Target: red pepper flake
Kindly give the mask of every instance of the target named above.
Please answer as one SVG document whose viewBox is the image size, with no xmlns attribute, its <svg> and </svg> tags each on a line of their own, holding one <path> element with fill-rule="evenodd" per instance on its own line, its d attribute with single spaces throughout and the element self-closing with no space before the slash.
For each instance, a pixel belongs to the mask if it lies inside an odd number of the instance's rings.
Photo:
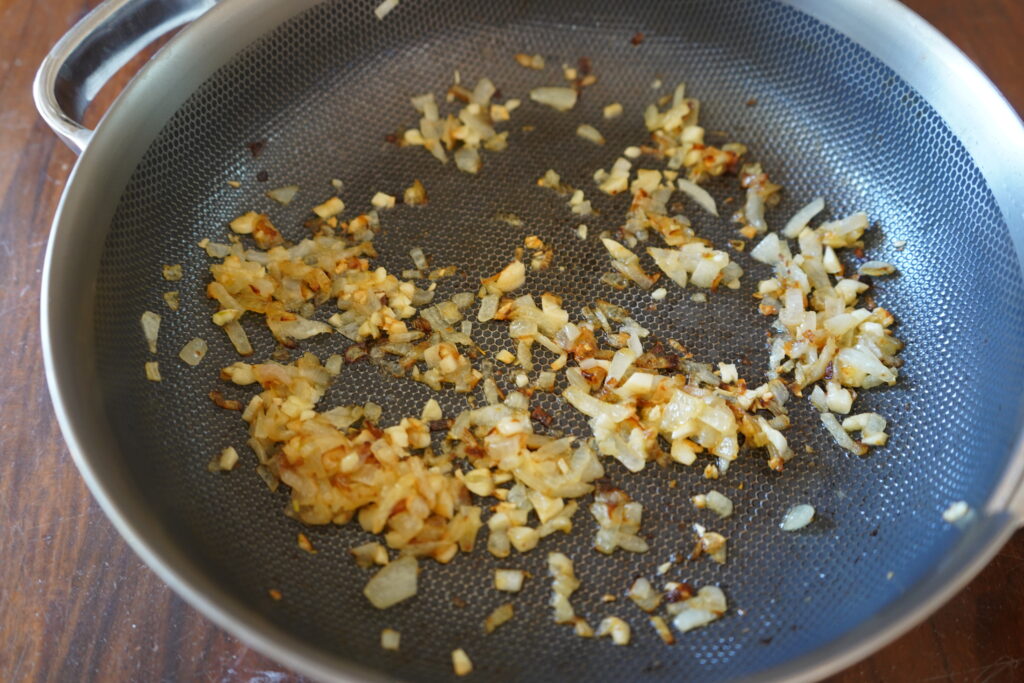
<svg viewBox="0 0 1024 683">
<path fill-rule="evenodd" d="M 645 38 L 644 34 L 642 32 L 638 32 L 631 38 L 630 43 L 635 46 L 638 46 L 644 42 Z"/>
<path fill-rule="evenodd" d="M 270 598 L 276 601 L 280 601 L 283 597 L 281 592 L 277 589 L 269 589 L 268 594 Z"/>
<path fill-rule="evenodd" d="M 745 103 L 747 107 L 753 107 L 757 105 L 759 101 L 755 98 L 750 98 Z"/>
<path fill-rule="evenodd" d="M 263 150 L 266 145 L 266 140 L 257 140 L 250 142 L 246 145 L 249 149 L 251 153 L 254 158 L 258 157 Z"/>
<path fill-rule="evenodd" d="M 578 71 L 580 75 L 584 76 L 590 74 L 592 69 L 592 63 L 589 57 L 584 56 L 579 58 L 578 63 Z"/>
<path fill-rule="evenodd" d="M 266 170 L 262 170 L 257 173 L 256 178 L 258 182 L 265 182 L 269 179 L 269 175 Z"/>
</svg>

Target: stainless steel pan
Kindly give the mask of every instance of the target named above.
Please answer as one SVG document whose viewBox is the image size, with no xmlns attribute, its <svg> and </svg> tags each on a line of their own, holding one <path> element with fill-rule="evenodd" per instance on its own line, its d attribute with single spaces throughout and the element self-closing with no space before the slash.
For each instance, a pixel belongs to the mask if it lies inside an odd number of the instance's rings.
<svg viewBox="0 0 1024 683">
<path fill-rule="evenodd" d="M 41 311 L 47 375 L 62 429 L 83 476 L 118 529 L 163 579 L 215 622 L 292 668 L 319 678 L 373 677 L 449 678 L 448 652 L 464 646 L 487 679 L 812 679 L 834 672 L 892 639 L 928 614 L 973 576 L 1024 518 L 1024 459 L 1019 446 L 1024 382 L 1024 241 L 1024 128 L 997 90 L 949 42 L 905 8 L 888 0 L 678 2 L 405 0 L 384 22 L 373 17 L 374 0 L 178 0 L 111 0 L 81 21 L 54 49 L 38 73 L 35 94 L 43 118 L 81 155 L 57 212 L 47 254 Z M 487 220 L 498 210 L 514 210 L 554 243 L 564 272 L 531 279 L 530 289 L 564 291 L 578 304 L 609 292 L 597 283 L 605 256 L 569 234 L 561 206 L 535 193 L 532 180 L 552 166 L 582 185 L 592 169 L 608 165 L 610 151 L 579 147 L 570 120 L 527 108 L 516 123 L 537 125 L 472 179 L 411 150 L 385 144 L 385 136 L 413 122 L 408 97 L 446 86 L 455 68 L 469 81 L 489 75 L 506 94 L 521 95 L 541 82 L 510 59 L 516 51 L 543 53 L 553 65 L 588 56 L 599 78 L 575 113 L 598 121 L 600 106 L 618 99 L 627 115 L 602 127 L 613 151 L 643 135 L 639 114 L 652 97 L 651 80 L 684 81 L 703 102 L 702 120 L 745 141 L 786 188 L 785 201 L 768 216 L 776 225 L 813 196 L 826 196 L 835 215 L 863 208 L 881 228 L 870 253 L 895 262 L 902 275 L 879 286 L 878 299 L 900 319 L 906 365 L 899 386 L 862 399 L 891 419 L 892 443 L 863 460 L 844 455 L 798 410 L 791 439 L 816 447 L 777 478 L 752 456 L 730 469 L 738 513 L 726 531 L 734 551 L 727 566 L 683 565 L 679 578 L 725 585 L 735 609 L 730 616 L 666 648 L 635 618 L 636 642 L 627 649 L 575 638 L 549 621 L 542 549 L 521 559 L 536 577 L 518 599 L 519 616 L 499 633 L 485 639 L 478 624 L 498 602 L 486 579 L 494 560 L 480 552 L 425 571 L 417 599 L 379 614 L 359 595 L 366 578 L 345 551 L 365 535 L 350 526 L 306 530 L 321 551 L 315 558 L 294 551 L 296 524 L 281 514 L 285 493 L 269 493 L 247 464 L 228 477 L 213 477 L 203 466 L 223 445 L 244 443 L 244 426 L 203 400 L 233 353 L 208 320 L 212 309 L 202 295 L 208 265 L 196 241 L 223 235 L 226 221 L 254 205 L 271 209 L 262 192 L 275 184 L 298 183 L 306 194 L 273 216 L 292 239 L 301 235 L 302 210 L 329 195 L 328 178 L 342 177 L 352 205 L 421 177 L 435 199 L 428 211 L 391 214 L 380 244 L 385 266 L 400 269 L 409 246 L 427 246 L 438 263 L 455 263 L 474 276 L 494 271 L 523 237 Z M 698 483 L 696 471 L 651 469 L 623 483 L 645 504 L 654 549 L 648 557 L 595 557 L 586 530 L 544 544 L 576 556 L 582 581 L 578 610 L 604 615 L 599 595 L 623 588 L 683 543 L 676 526 L 690 514 L 683 494 Z M 745 287 L 702 307 L 686 299 L 652 314 L 629 290 L 616 297 L 655 332 L 682 338 L 701 360 L 749 357 L 751 374 L 764 371 L 763 325 L 749 297 L 760 266 L 744 260 Z M 387 405 L 386 420 L 422 405 L 426 389 L 353 365 L 330 392 L 328 402 L 376 400 Z M 139 314 L 161 306 L 163 263 L 184 263 L 183 310 L 165 316 L 160 344 L 166 359 L 163 383 L 146 383 Z M 93 131 L 77 123 L 85 106 L 108 76 L 154 36 L 194 19 L 141 71 Z M 822 520 L 803 535 L 779 534 L 777 517 L 794 502 L 814 503 Z M 174 350 L 196 334 L 211 341 L 211 354 L 197 372 L 173 365 Z M 940 512 L 963 498 L 977 513 L 962 529 L 943 523 Z M 402 653 L 386 656 L 377 644 L 383 625 L 402 629 Z M 697 231 L 723 242 L 732 228 L 698 216 Z M 245 143 L 266 139 L 265 151 L 254 160 Z M 736 191 L 724 182 L 711 188 L 720 201 Z M 257 338 L 257 357 L 272 350 L 270 339 Z M 323 339 L 309 348 L 325 354 L 335 342 Z M 279 603 L 266 598 L 271 586 L 285 594 Z M 603 220 L 615 227 L 610 203 Z"/>
</svg>

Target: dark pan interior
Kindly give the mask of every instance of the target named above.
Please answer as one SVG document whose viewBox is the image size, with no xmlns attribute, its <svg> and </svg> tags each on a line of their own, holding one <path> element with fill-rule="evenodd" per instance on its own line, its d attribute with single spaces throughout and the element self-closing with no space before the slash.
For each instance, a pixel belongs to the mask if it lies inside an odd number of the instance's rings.
<svg viewBox="0 0 1024 683">
<path fill-rule="evenodd" d="M 376 0 L 338 1 L 315 7 L 252 44 L 202 86 L 170 120 L 130 179 L 109 230 L 96 295 L 96 347 L 102 397 L 119 441 L 124 469 L 151 502 L 167 529 L 218 582 L 261 614 L 328 652 L 400 677 L 430 680 L 451 677 L 450 650 L 464 647 L 486 680 L 727 678 L 764 670 L 831 641 L 879 611 L 940 562 L 957 538 L 939 515 L 954 499 L 982 505 L 1001 476 L 1014 435 L 1017 389 L 1024 378 L 1024 304 L 1020 269 L 1004 221 L 972 160 L 933 109 L 892 71 L 842 35 L 784 5 L 756 0 L 665 2 L 405 2 L 381 23 L 371 13 Z M 722 585 L 733 608 L 728 616 L 666 648 L 631 602 L 600 603 L 600 595 L 620 592 L 691 542 L 685 526 L 712 518 L 691 508 L 688 496 L 711 489 L 698 468 L 652 466 L 634 477 L 609 461 L 609 476 L 645 505 L 644 530 L 653 536 L 650 554 L 601 556 L 591 549 L 594 521 L 581 509 L 573 535 L 549 537 L 532 553 L 498 562 L 481 548 L 444 566 L 427 563 L 416 599 L 379 613 L 360 594 L 368 573 L 354 565 L 346 549 L 369 538 L 354 525 L 305 529 L 282 514 L 288 493 L 269 491 L 255 473 L 243 421 L 206 400 L 211 388 L 245 399 L 249 391 L 221 385 L 216 370 L 237 358 L 209 317 L 215 308 L 203 295 L 210 259 L 195 245 L 201 238 L 225 239 L 228 220 L 249 209 L 265 210 L 290 239 L 300 239 L 307 208 L 331 196 L 330 178 L 341 178 L 349 211 L 365 211 L 375 190 L 396 193 L 419 177 L 433 198 L 428 208 L 399 207 L 384 214 L 377 244 L 389 271 L 411 267 L 407 249 L 421 245 L 438 265 L 457 264 L 461 275 L 441 283 L 441 296 L 466 289 L 507 262 L 527 234 L 537 234 L 557 247 L 553 269 L 528 278 L 526 291 L 562 293 L 571 312 L 601 296 L 628 308 L 656 335 L 677 337 L 703 361 L 736 361 L 749 382 L 760 381 L 766 364 L 765 321 L 750 295 L 768 269 L 741 253 L 734 257 L 746 271 L 740 291 L 720 291 L 699 305 L 677 289 L 654 311 L 638 288 L 617 293 L 597 280 L 609 267 L 596 233 L 617 227 L 628 199 L 600 196 L 589 179 L 594 168 L 608 167 L 624 146 L 644 140 L 642 109 L 681 80 L 702 103 L 702 125 L 743 141 L 785 187 L 783 202 L 767 214 L 775 229 L 808 200 L 824 195 L 830 218 L 864 209 L 874 222 L 868 254 L 895 263 L 902 275 L 878 282 L 876 299 L 898 317 L 906 364 L 897 387 L 865 393 L 858 404 L 890 418 L 891 443 L 862 460 L 842 451 L 824 434 L 806 401 L 797 401 L 790 443 L 813 446 L 778 476 L 757 453 L 743 456 L 715 486 L 735 500 L 736 515 L 713 526 L 731 539 L 725 567 L 704 560 L 675 566 L 664 578 Z M 399 149 L 384 137 L 416 123 L 408 97 L 428 91 L 442 94 L 457 68 L 466 84 L 489 76 L 507 97 L 522 97 L 534 86 L 562 84 L 559 65 L 589 56 L 598 79 L 568 116 L 527 103 L 514 114 L 509 150 L 487 154 L 476 178 L 441 165 L 421 149 Z M 632 623 L 635 641 L 628 649 L 578 637 L 551 622 L 544 557 L 552 549 L 574 557 L 582 584 L 572 603 L 593 625 L 611 613 Z M 346 368 L 324 401 L 327 405 L 374 400 L 385 406 L 384 422 L 418 412 L 432 391 L 361 364 Z M 549 167 L 586 191 L 603 215 L 588 220 L 591 238 L 581 242 L 563 199 L 533 183 Z M 508 597 L 491 589 L 491 570 L 516 565 L 534 574 L 515 601 L 516 618 L 485 638 L 481 621 Z M 161 312 L 161 384 L 146 382 L 141 369 L 148 355 L 137 321 L 145 309 Z M 777 526 L 789 505 L 813 503 L 821 519 L 801 533 L 785 534 Z M 691 209 L 697 232 L 723 248 L 736 226 Z M 240 448 L 244 462 L 227 476 L 207 472 L 209 457 L 230 443 Z M 177 361 L 177 350 L 195 335 L 210 341 L 210 355 L 195 369 Z M 582 434 L 584 425 L 550 396 L 541 400 L 563 428 Z M 274 349 L 261 320 L 244 322 L 262 360 Z M 290 207 L 276 206 L 262 192 L 294 182 L 302 189 Z M 515 52 L 541 53 L 549 63 L 544 73 L 522 69 L 511 58 Z M 581 120 L 597 125 L 609 142 L 600 148 L 573 135 Z M 402 631 L 402 652 L 385 654 L 378 645 L 382 626 Z M 304 345 L 323 358 L 345 347 L 340 334 Z M 719 203 L 741 194 L 734 178 L 709 184 Z M 508 345 L 504 328 L 476 335 L 491 353 Z M 186 277 L 176 285 L 161 280 L 161 264 L 183 263 Z M 491 219 L 498 210 L 518 213 L 528 225 L 520 230 Z M 600 108 L 614 100 L 624 104 L 625 116 L 604 122 Z M 465 398 L 449 393 L 440 398 L 448 416 L 465 407 Z M 183 308 L 171 314 L 160 295 L 180 289 Z M 321 552 L 313 557 L 295 547 L 302 530 Z M 253 159 L 246 142 L 267 139 L 262 155 Z M 283 592 L 280 603 L 266 597 L 269 587 Z M 637 47 L 629 39 L 639 30 L 647 39 Z"/>
</svg>

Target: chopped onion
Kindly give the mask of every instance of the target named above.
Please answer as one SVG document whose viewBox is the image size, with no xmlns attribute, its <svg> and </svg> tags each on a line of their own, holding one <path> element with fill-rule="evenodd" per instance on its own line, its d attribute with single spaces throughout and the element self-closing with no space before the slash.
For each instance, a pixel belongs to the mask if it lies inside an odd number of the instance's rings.
<svg viewBox="0 0 1024 683">
<path fill-rule="evenodd" d="M 374 14 L 379 20 L 383 20 L 388 14 L 398 6 L 400 0 L 383 0 L 374 10 Z"/>
<path fill-rule="evenodd" d="M 182 266 L 178 263 L 173 265 L 163 265 L 162 271 L 164 279 L 168 281 L 176 281 L 181 280 L 183 273 Z"/>
<path fill-rule="evenodd" d="M 951 504 L 942 514 L 943 520 L 951 524 L 956 523 L 966 518 L 970 514 L 971 510 L 970 506 L 964 501 L 958 501 Z"/>
<path fill-rule="evenodd" d="M 861 265 L 858 269 L 858 273 L 862 275 L 866 275 L 878 277 L 893 274 L 896 270 L 894 265 L 888 262 L 876 261 L 870 261 Z"/>
<path fill-rule="evenodd" d="M 703 188 L 691 181 L 680 177 L 677 181 L 678 188 L 692 198 L 699 206 L 712 215 L 719 216 L 716 204 L 712 196 Z"/>
<path fill-rule="evenodd" d="M 160 315 L 146 310 L 141 317 L 141 322 L 144 334 L 150 353 L 157 353 L 157 341 L 161 319 Z"/>
<path fill-rule="evenodd" d="M 333 376 L 340 374 L 344 361 L 343 355 L 338 354 L 333 354 L 327 360 L 324 365 L 326 371 Z"/>
<path fill-rule="evenodd" d="M 374 565 L 384 566 L 390 563 L 386 548 L 378 542 L 369 542 L 350 549 L 349 551 L 353 556 L 358 566 L 364 568 L 368 568 Z"/>
<path fill-rule="evenodd" d="M 716 490 L 711 490 L 706 495 L 706 507 L 716 513 L 719 517 L 724 518 L 731 516 L 733 512 L 733 504 L 730 499 Z"/>
<path fill-rule="evenodd" d="M 810 395 L 809 399 L 812 404 L 818 411 L 823 413 L 830 410 L 827 400 L 826 393 L 822 390 L 820 386 L 815 386 Z"/>
<path fill-rule="evenodd" d="M 283 187 L 277 188 L 266 192 L 266 196 L 279 203 L 286 206 L 294 199 L 299 190 L 299 185 L 290 185 Z"/>
<path fill-rule="evenodd" d="M 612 119 L 621 116 L 623 112 L 623 108 L 621 104 L 617 102 L 605 106 L 603 109 L 603 115 L 605 119 Z"/>
<path fill-rule="evenodd" d="M 383 410 L 381 406 L 373 402 L 367 402 L 363 408 L 365 418 L 373 422 L 377 422 L 381 417 Z"/>
<path fill-rule="evenodd" d="M 709 610 L 696 608 L 690 608 L 680 611 L 673 620 L 673 626 L 681 632 L 686 632 L 691 630 L 708 624 L 716 620 L 718 616 Z"/>
<path fill-rule="evenodd" d="M 410 250 L 409 254 L 417 269 L 422 271 L 427 269 L 429 265 L 427 258 L 426 258 L 422 249 L 418 247 L 415 247 Z"/>
<path fill-rule="evenodd" d="M 828 412 L 820 413 L 820 419 L 828 431 L 839 445 L 845 449 L 857 455 L 864 455 L 868 452 L 866 447 L 856 443 L 842 427 L 835 415 Z"/>
<path fill-rule="evenodd" d="M 598 628 L 595 636 L 602 637 L 607 635 L 611 636 L 612 642 L 616 645 L 628 645 L 631 638 L 631 633 L 629 625 L 621 619 L 612 615 L 603 619 Z"/>
<path fill-rule="evenodd" d="M 364 594 L 377 609 L 385 609 L 414 596 L 417 591 L 417 583 L 418 563 L 415 557 L 406 555 L 379 570 L 370 580 L 364 589 Z"/>
<path fill-rule="evenodd" d="M 496 590 L 507 592 L 519 592 L 522 588 L 526 573 L 522 570 L 512 569 L 496 569 L 494 576 L 494 586 Z"/>
<path fill-rule="evenodd" d="M 660 616 L 653 616 L 648 620 L 656 631 L 659 637 L 667 645 L 671 645 L 675 643 L 675 638 L 668 627 L 664 619 Z"/>
<path fill-rule="evenodd" d="M 162 380 L 159 370 L 159 366 L 157 361 L 151 361 L 144 364 L 145 373 L 148 380 L 158 382 Z"/>
<path fill-rule="evenodd" d="M 520 260 L 515 260 L 504 268 L 497 275 L 481 280 L 485 287 L 495 290 L 491 293 L 506 293 L 516 289 L 523 285 L 525 281 L 525 266 Z M 480 322 L 485 322 L 485 320 L 480 320 Z"/>
<path fill-rule="evenodd" d="M 163 297 L 168 307 L 173 311 L 177 311 L 180 306 L 180 297 L 178 291 L 168 291 L 163 294 Z"/>
<path fill-rule="evenodd" d="M 458 168 L 465 172 L 475 174 L 481 169 L 481 161 L 479 153 L 477 149 L 467 146 L 463 146 L 456 151 L 454 157 Z"/>
<path fill-rule="evenodd" d="M 490 294 L 482 298 L 477 316 L 477 320 L 482 323 L 492 320 L 497 310 L 500 298 L 497 294 Z"/>
<path fill-rule="evenodd" d="M 473 665 L 467 654 L 461 647 L 452 652 L 452 656 L 453 670 L 457 676 L 463 676 L 467 675 L 473 671 Z"/>
<path fill-rule="evenodd" d="M 661 595 L 654 589 L 649 580 L 643 577 L 638 577 L 631 586 L 628 592 L 628 597 L 641 609 L 646 612 L 653 612 L 661 604 Z"/>
<path fill-rule="evenodd" d="M 631 251 L 619 243 L 609 238 L 602 238 L 602 242 L 608 251 L 613 260 L 612 265 L 623 275 L 639 285 L 642 289 L 650 289 L 654 284 L 656 280 L 645 273 L 639 263 L 639 258 Z"/>
<path fill-rule="evenodd" d="M 774 265 L 785 261 L 788 248 L 779 239 L 777 234 L 773 233 L 768 233 L 761 241 L 761 242 L 750 251 L 750 256 L 756 260 L 769 265 Z"/>
<path fill-rule="evenodd" d="M 429 199 L 423 184 L 417 178 L 410 187 L 406 188 L 403 194 L 403 202 L 407 205 L 423 205 L 428 203 Z"/>
<path fill-rule="evenodd" d="M 787 512 L 781 524 L 782 531 L 795 531 L 807 526 L 813 519 L 815 514 L 815 510 L 813 506 L 806 504 L 801 504 L 790 508 Z"/>
<path fill-rule="evenodd" d="M 497 628 L 512 619 L 514 615 L 514 608 L 512 603 L 505 603 L 494 609 L 486 619 L 484 623 L 484 629 L 487 634 L 493 633 Z"/>
<path fill-rule="evenodd" d="M 206 354 L 208 349 L 206 341 L 201 338 L 194 338 L 185 345 L 179 353 L 179 357 L 186 363 L 191 366 L 196 366 L 202 361 Z"/>
<path fill-rule="evenodd" d="M 535 70 L 543 70 L 545 67 L 545 59 L 539 54 L 530 55 L 523 53 L 517 53 L 514 57 L 517 63 L 521 66 Z"/>
<path fill-rule="evenodd" d="M 233 469 L 239 460 L 239 455 L 234 447 L 228 446 L 218 455 L 213 464 L 216 469 L 222 471 L 229 471 Z"/>
<path fill-rule="evenodd" d="M 424 405 L 421 415 L 421 419 L 425 422 L 430 422 L 442 419 L 443 417 L 443 413 L 441 408 L 437 401 L 433 398 L 430 398 Z"/>
<path fill-rule="evenodd" d="M 253 354 L 253 349 L 246 334 L 244 329 L 236 319 L 222 326 L 237 352 L 244 357 Z"/>
<path fill-rule="evenodd" d="M 381 645 L 382 649 L 392 651 L 398 651 L 400 644 L 400 632 L 389 628 L 386 628 L 381 631 Z"/>
<path fill-rule="evenodd" d="M 754 228 L 757 234 L 763 234 L 768 228 L 764 216 L 764 199 L 760 191 L 755 186 L 747 190 L 744 212 L 748 224 Z"/>
<path fill-rule="evenodd" d="M 577 99 L 577 91 L 571 88 L 561 87 L 540 87 L 530 91 L 529 95 L 532 100 L 539 103 L 553 108 L 559 111 L 564 112 L 571 110 L 575 106 Z"/>
<path fill-rule="evenodd" d="M 861 443 L 865 445 L 878 446 L 883 445 L 887 442 L 888 436 L 885 431 L 887 420 L 877 413 L 863 413 L 846 418 L 842 423 L 843 429 L 848 432 L 861 431 Z"/>
<path fill-rule="evenodd" d="M 682 633 L 708 624 L 718 619 L 728 609 L 725 596 L 721 589 L 715 586 L 705 586 L 698 590 L 696 595 L 681 602 L 670 604 L 669 609 L 670 613 L 675 614 L 673 625 Z"/>
<path fill-rule="evenodd" d="M 594 127 L 588 124 L 580 124 L 576 131 L 578 136 L 599 145 L 604 145 L 606 141 L 599 131 Z"/>
<path fill-rule="evenodd" d="M 810 220 L 824 209 L 825 203 L 823 198 L 817 198 L 796 212 L 783 228 L 782 233 L 787 239 L 795 239 L 806 227 Z"/>
<path fill-rule="evenodd" d="M 562 553 L 553 552 L 548 554 L 548 565 L 549 573 L 552 577 L 552 585 L 553 593 L 550 603 L 554 612 L 554 622 L 559 623 L 571 623 L 576 616 L 568 598 L 577 590 L 580 584 L 575 575 L 572 561 Z"/>
<path fill-rule="evenodd" d="M 311 210 L 319 217 L 323 219 L 327 219 L 337 215 L 344 211 L 345 205 L 343 201 L 338 197 L 333 197 L 322 203 Z M 231 226 L 234 230 L 234 225 Z"/>
</svg>

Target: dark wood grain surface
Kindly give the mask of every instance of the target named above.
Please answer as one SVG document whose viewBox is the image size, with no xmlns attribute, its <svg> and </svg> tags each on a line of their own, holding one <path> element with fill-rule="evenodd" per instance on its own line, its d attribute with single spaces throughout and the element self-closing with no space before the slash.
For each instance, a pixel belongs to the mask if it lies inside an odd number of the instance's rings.
<svg viewBox="0 0 1024 683">
<path fill-rule="evenodd" d="M 96 0 L 0 0 L 0 527 L 0 681 L 45 680 L 154 681 L 158 680 L 293 681 L 299 678 L 217 628 L 170 591 L 121 540 L 88 492 L 69 456 L 57 426 L 45 384 L 39 343 L 38 298 L 43 257 L 50 222 L 75 158 L 38 119 L 30 99 L 33 71 L 49 48 Z M 973 583 L 927 621 L 870 658 L 835 677 L 833 681 L 1024 681 L 1024 534 L 1018 533 Z M 994 80 L 1018 111 L 1024 111 L 1024 0 L 912 0 L 907 3 L 952 39 Z"/>
</svg>

